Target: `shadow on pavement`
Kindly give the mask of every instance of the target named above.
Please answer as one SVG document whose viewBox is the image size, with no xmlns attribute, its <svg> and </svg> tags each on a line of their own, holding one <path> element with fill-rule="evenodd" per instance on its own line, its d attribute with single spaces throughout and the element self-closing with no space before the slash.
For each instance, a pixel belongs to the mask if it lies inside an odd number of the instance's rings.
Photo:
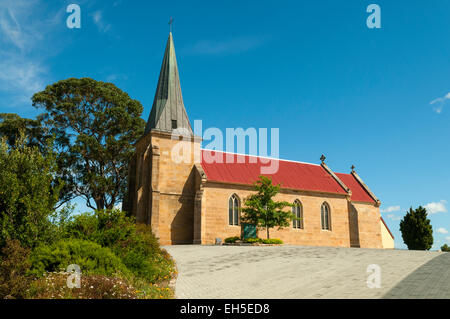
<svg viewBox="0 0 450 319">
<path fill-rule="evenodd" d="M 431 260 L 417 269 L 409 275 L 382 297 L 383 298 L 396 298 L 400 299 L 411 298 L 421 299 L 426 298 L 440 298 L 450 299 L 450 253 L 442 253 L 442 254 Z"/>
</svg>

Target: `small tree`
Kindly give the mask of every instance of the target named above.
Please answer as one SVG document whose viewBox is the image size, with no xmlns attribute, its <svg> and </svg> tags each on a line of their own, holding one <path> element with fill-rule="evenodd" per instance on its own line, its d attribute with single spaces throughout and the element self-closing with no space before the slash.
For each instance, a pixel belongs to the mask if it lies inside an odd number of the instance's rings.
<svg viewBox="0 0 450 319">
<path fill-rule="evenodd" d="M 444 252 L 450 252 L 450 248 L 447 244 L 443 244 L 445 245 L 441 246 L 441 251 Z"/>
<path fill-rule="evenodd" d="M 261 175 L 260 178 L 254 185 L 254 189 L 257 193 L 246 198 L 245 203 L 245 207 L 240 210 L 244 213 L 241 217 L 242 222 L 256 225 L 257 228 L 262 229 L 266 228 L 268 240 L 270 238 L 269 229 L 278 226 L 278 230 L 290 225 L 290 222 L 297 218 L 290 212 L 282 211 L 286 207 L 292 207 L 293 204 L 283 201 L 274 201 L 272 198 L 280 191 L 280 185 L 273 185 L 271 179 Z"/>
<path fill-rule="evenodd" d="M 50 221 L 55 212 L 54 207 L 58 200 L 58 196 L 63 185 L 61 181 L 54 178 L 57 168 L 55 154 L 50 151 L 45 155 L 40 152 L 36 146 L 30 147 L 26 138 L 22 134 L 16 141 L 14 147 L 8 145 L 4 138 L 0 141 L 0 248 L 4 246 L 7 239 L 19 240 L 23 247 L 32 247 L 38 244 L 40 240 L 46 240 L 52 237 L 53 226 Z"/>
<path fill-rule="evenodd" d="M 433 243 L 432 227 L 430 221 L 427 217 L 427 213 L 425 208 L 420 205 L 417 209 L 413 210 L 412 206 L 409 211 L 400 222 L 400 229 L 404 242 L 410 250 L 428 250 L 432 247 Z"/>
</svg>

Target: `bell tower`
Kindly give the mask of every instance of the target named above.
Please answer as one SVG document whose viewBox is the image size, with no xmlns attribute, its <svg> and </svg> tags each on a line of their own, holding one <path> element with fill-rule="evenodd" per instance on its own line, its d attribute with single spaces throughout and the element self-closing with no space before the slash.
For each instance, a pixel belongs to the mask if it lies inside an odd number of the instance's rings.
<svg viewBox="0 0 450 319">
<path fill-rule="evenodd" d="M 200 154 L 200 138 L 194 136 L 183 101 L 179 75 L 172 33 L 170 32 L 167 42 L 152 108 L 149 116 L 144 134 L 135 145 L 136 150 L 129 167 L 128 194 L 124 202 L 124 209 L 136 217 L 137 222 L 150 224 L 153 232 L 160 240 L 161 244 L 175 244 L 192 243 L 194 234 L 194 203 L 197 180 L 194 164 L 195 154 Z"/>
</svg>

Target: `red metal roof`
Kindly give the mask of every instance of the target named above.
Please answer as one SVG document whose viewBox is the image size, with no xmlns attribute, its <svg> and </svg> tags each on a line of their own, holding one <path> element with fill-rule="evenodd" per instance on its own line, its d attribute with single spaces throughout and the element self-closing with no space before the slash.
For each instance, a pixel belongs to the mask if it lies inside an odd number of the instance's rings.
<svg viewBox="0 0 450 319">
<path fill-rule="evenodd" d="M 352 192 L 351 200 L 353 201 L 364 202 L 374 203 L 375 201 L 374 200 L 364 188 L 356 179 L 352 174 L 336 173 L 335 173 L 338 178 L 348 187 L 349 187 Z"/>
<path fill-rule="evenodd" d="M 214 181 L 228 183 L 244 184 L 249 185 L 257 181 L 260 175 L 270 176 L 274 184 L 281 184 L 281 187 L 291 189 L 322 192 L 342 194 L 348 194 L 329 173 L 321 165 L 274 159 L 270 159 L 253 156 L 243 155 L 207 150 L 202 150 L 202 167 L 209 181 Z M 261 174 L 261 167 L 269 167 L 272 161 L 278 162 L 279 167 L 277 172 L 273 174 Z M 216 158 L 216 156 L 223 160 L 220 162 L 212 162 L 212 158 Z M 233 159 L 231 162 L 227 160 L 227 156 Z M 251 160 L 257 162 L 252 164 Z"/>
</svg>

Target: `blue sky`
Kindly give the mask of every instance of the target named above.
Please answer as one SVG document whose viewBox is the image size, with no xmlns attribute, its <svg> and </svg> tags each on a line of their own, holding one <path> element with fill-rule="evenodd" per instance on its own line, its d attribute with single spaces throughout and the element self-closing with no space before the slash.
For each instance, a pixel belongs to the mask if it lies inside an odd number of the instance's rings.
<svg viewBox="0 0 450 319">
<path fill-rule="evenodd" d="M 448 167 L 450 131 L 450 42 L 448 38 L 450 23 L 450 2 L 446 0 L 422 1 L 363 1 L 359 0 L 309 1 L 119 1 L 0 0 L 0 112 L 14 112 L 25 117 L 32 117 L 40 113 L 31 106 L 30 97 L 48 84 L 70 77 L 88 77 L 114 83 L 144 105 L 143 119 L 147 119 L 152 103 L 168 32 L 168 17 L 174 16 L 173 30 L 184 100 L 190 120 L 201 119 L 205 128 L 213 126 L 224 130 L 228 127 L 280 128 L 280 158 L 318 163 L 321 154 L 327 155 L 327 164 L 336 172 L 349 172 L 351 164 L 382 202 L 382 214 L 394 235 L 397 248 L 405 248 L 399 230 L 399 220 L 410 206 L 427 205 L 434 230 L 435 249 L 450 241 L 450 219 L 447 211 L 450 198 L 450 171 Z M 82 29 L 68 29 L 66 8 L 71 2 L 81 6 Z M 373 2 L 381 7 L 381 29 L 368 29 L 366 7 Z"/>
</svg>

